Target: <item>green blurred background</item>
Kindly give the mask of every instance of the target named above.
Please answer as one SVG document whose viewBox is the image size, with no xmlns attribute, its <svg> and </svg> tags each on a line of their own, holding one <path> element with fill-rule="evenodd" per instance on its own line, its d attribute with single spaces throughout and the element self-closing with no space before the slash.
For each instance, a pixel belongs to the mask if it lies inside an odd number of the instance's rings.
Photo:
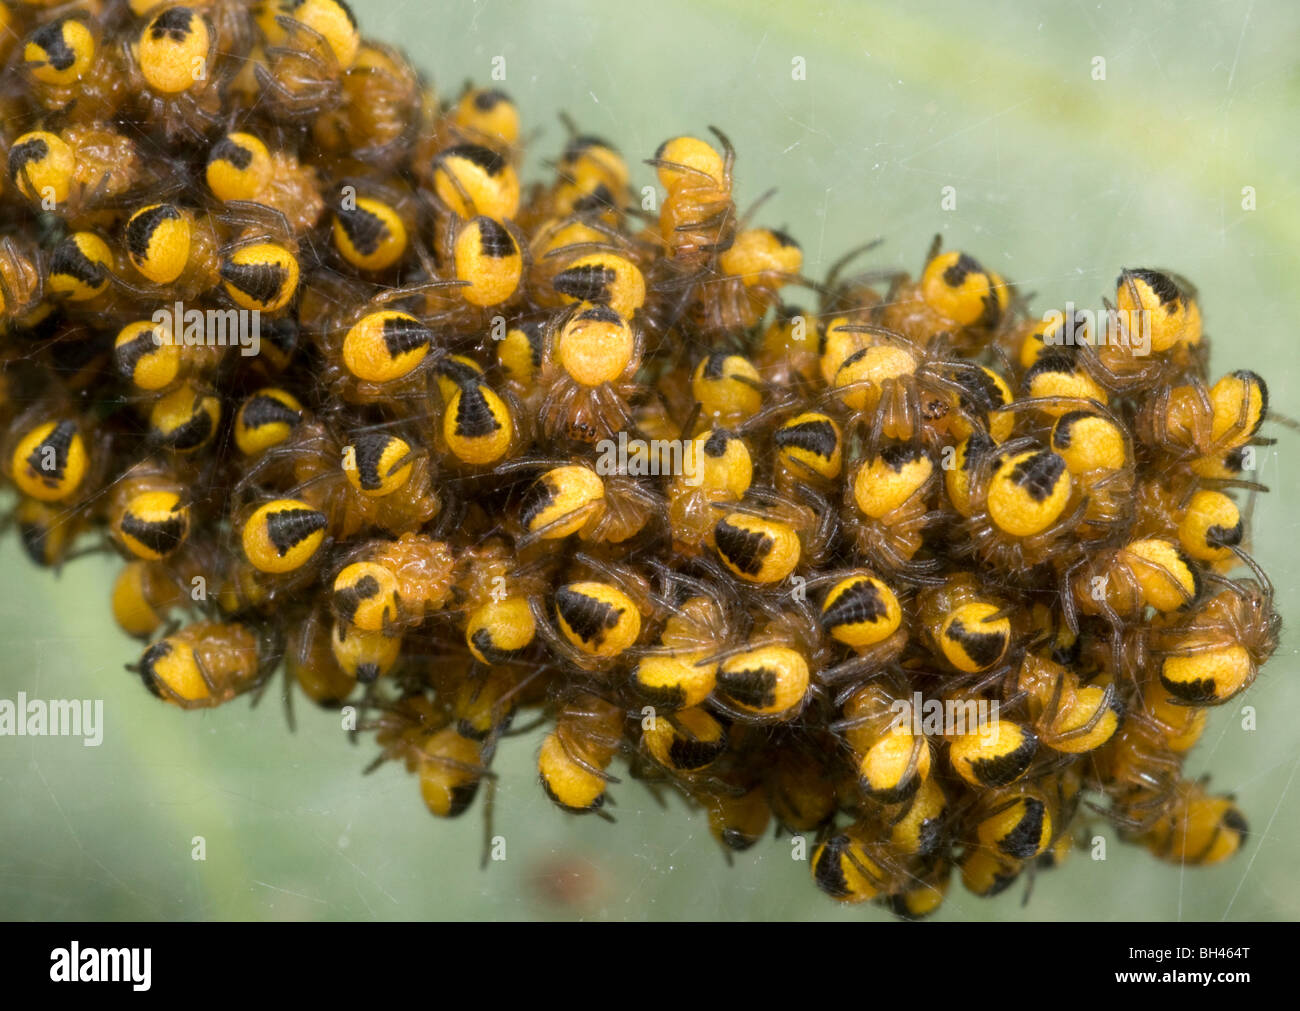
<svg viewBox="0 0 1300 1011">
<path fill-rule="evenodd" d="M 1276 410 L 1300 418 L 1296 357 L 1300 222 L 1297 55 L 1300 7 L 1289 2 L 1059 3 L 938 2 L 758 4 L 717 0 L 438 3 L 353 0 L 366 34 L 403 44 L 449 98 L 467 77 L 487 84 L 494 56 L 506 57 L 507 88 L 538 135 L 528 164 L 535 178 L 563 144 L 560 109 L 639 160 L 670 135 L 722 126 L 736 143 L 739 205 L 777 186 L 759 221 L 788 228 L 802 243 L 814 276 L 850 246 L 877 235 L 888 239 L 870 263 L 915 271 L 935 231 L 1033 292 L 1038 309 L 1065 301 L 1099 307 L 1121 265 L 1173 267 L 1199 285 L 1217 372 L 1248 366 L 1266 375 Z M 106 598 L 117 563 L 103 555 L 75 561 L 59 576 L 29 568 L 11 533 L 0 546 L 0 697 L 104 697 L 107 736 L 96 750 L 74 739 L 0 737 L 0 913 L 13 918 L 501 919 L 537 917 L 883 919 L 875 907 L 842 909 L 820 895 L 785 841 L 766 841 L 728 867 L 699 814 L 671 799 L 665 813 L 637 783 L 614 788 L 618 824 L 561 815 L 535 785 L 536 735 L 506 740 L 499 755 L 496 831 L 507 839 L 507 860 L 479 871 L 480 808 L 452 823 L 427 816 L 414 780 L 395 765 L 361 778 L 371 747 L 351 748 L 333 716 L 299 706 L 300 730 L 288 735 L 276 700 L 191 715 L 163 707 L 121 668 L 140 650 L 112 624 Z M 1019 886 L 995 900 L 975 900 L 955 884 L 940 919 L 1296 919 L 1300 913 L 1297 717 L 1300 713 L 1294 637 L 1290 633 L 1248 697 L 1217 712 L 1188 770 L 1213 770 L 1215 786 L 1235 790 L 1254 830 L 1249 846 L 1226 866 L 1183 871 L 1110 840 L 1106 862 L 1078 851 L 1063 870 L 1039 876 L 1027 907 Z M 1260 479 L 1274 488 L 1256 510 L 1254 549 L 1273 575 L 1288 628 L 1299 627 L 1296 434 L 1279 429 L 1280 445 L 1262 452 Z M 1257 707 L 1258 730 L 1241 729 L 1241 705 Z M 956 210 L 939 209 L 943 186 L 956 187 Z M 207 861 L 191 860 L 192 837 L 206 838 Z M 807 80 L 792 80 L 793 57 L 804 58 Z M 1245 186 L 1254 187 L 1256 210 L 1242 210 Z M 1094 57 L 1105 58 L 1105 81 L 1093 80 Z M 654 181 L 640 165 L 636 186 Z"/>
</svg>

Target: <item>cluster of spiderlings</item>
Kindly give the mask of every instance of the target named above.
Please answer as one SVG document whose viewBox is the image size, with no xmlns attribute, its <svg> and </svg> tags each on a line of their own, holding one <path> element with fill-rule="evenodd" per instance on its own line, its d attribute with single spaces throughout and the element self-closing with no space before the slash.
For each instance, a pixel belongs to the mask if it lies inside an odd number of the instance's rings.
<svg viewBox="0 0 1300 1011">
<path fill-rule="evenodd" d="M 14 519 L 35 562 L 57 566 L 98 530 L 127 561 L 111 593 L 121 627 L 150 643 L 131 669 L 161 701 L 192 711 L 263 690 L 283 664 L 285 697 L 355 708 L 386 759 L 404 761 L 435 816 L 465 811 L 520 710 L 551 722 L 537 759 L 542 787 L 567 812 L 601 812 L 617 768 L 690 798 L 727 851 L 746 849 L 773 826 L 810 838 L 814 882 L 839 901 L 882 900 L 909 917 L 936 909 L 955 871 L 980 896 L 1067 855 L 1085 797 L 1160 858 L 1197 865 L 1228 858 L 1247 835 L 1238 808 L 1180 771 L 1210 709 L 1247 689 L 1277 643 L 1269 582 L 1246 554 L 1239 495 L 1267 408 L 1264 381 L 1242 370 L 1208 385 L 1199 304 L 1190 284 L 1162 270 L 1124 270 L 1108 314 L 1037 322 L 1007 283 L 966 254 L 931 248 L 918 278 L 873 274 L 808 281 L 795 239 L 737 216 L 728 140 L 669 139 L 649 161 L 666 196 L 656 210 L 631 209 L 630 166 L 610 143 L 571 131 L 549 182 L 520 187 L 520 117 L 500 90 L 470 90 L 444 105 L 398 51 L 362 38 L 341 0 L 208 0 L 184 6 L 105 0 L 73 6 L 3 6 L 0 413 L 4 478 L 19 492 Z M 808 289 L 815 312 L 782 301 L 789 286 Z M 1125 340 L 1089 340 L 1099 318 Z"/>
</svg>

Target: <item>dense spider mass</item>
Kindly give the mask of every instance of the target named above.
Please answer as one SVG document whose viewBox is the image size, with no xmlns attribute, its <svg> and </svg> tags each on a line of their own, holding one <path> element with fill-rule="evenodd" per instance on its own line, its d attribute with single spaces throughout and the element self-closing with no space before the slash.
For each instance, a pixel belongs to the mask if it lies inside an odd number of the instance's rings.
<svg viewBox="0 0 1300 1011">
<path fill-rule="evenodd" d="M 610 143 L 573 128 L 546 181 L 521 182 L 521 121 L 507 93 L 473 87 L 445 102 L 395 48 L 363 38 L 342 0 L 208 0 L 185 6 L 101 0 L 0 6 L 3 237 L 0 241 L 0 463 L 17 499 L 12 518 L 34 562 L 55 567 L 98 537 L 126 560 L 110 599 L 118 623 L 148 645 L 130 669 L 165 704 L 193 711 L 273 688 L 327 707 L 352 706 L 383 760 L 404 762 L 434 816 L 464 813 L 521 712 L 548 722 L 538 759 L 541 787 L 565 812 L 601 812 L 616 771 L 677 792 L 702 809 L 725 852 L 748 849 L 770 829 L 809 836 L 814 883 L 837 901 L 878 900 L 907 918 L 937 910 L 955 872 L 979 896 L 1064 860 L 1087 813 L 1102 810 L 1124 837 L 1177 864 L 1217 864 L 1246 842 L 1246 821 L 1231 799 L 1181 774 L 1210 710 L 1247 690 L 1278 643 L 1270 583 L 1245 550 L 1253 452 L 1268 411 L 1265 381 L 1248 370 L 1209 381 L 1200 303 L 1192 284 L 1164 269 L 1125 269 L 1098 313 L 1032 315 L 1016 288 L 968 254 L 933 243 L 914 276 L 849 272 L 855 249 L 820 282 L 803 276 L 800 245 L 786 230 L 754 226 L 733 204 L 734 151 L 724 135 L 672 137 L 649 157 L 660 199 L 632 198 L 632 167 Z"/>
</svg>

